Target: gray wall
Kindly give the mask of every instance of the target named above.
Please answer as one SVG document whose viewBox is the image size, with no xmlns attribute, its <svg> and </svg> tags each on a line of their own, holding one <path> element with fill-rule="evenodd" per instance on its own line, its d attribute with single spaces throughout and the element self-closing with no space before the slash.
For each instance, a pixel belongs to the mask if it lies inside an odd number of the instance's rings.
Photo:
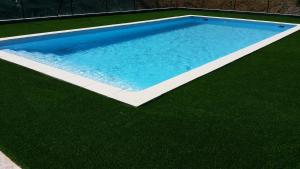
<svg viewBox="0 0 300 169">
<path fill-rule="evenodd" d="M 0 19 L 11 19 L 22 18 L 39 17 L 48 16 L 67 15 L 89 13 L 94 13 L 110 11 L 121 11 L 139 9 L 161 8 L 168 7 L 182 7 L 203 8 L 216 9 L 237 10 L 246 11 L 265 12 L 300 15 L 300 0 L 46 0 L 0 0 Z"/>
</svg>

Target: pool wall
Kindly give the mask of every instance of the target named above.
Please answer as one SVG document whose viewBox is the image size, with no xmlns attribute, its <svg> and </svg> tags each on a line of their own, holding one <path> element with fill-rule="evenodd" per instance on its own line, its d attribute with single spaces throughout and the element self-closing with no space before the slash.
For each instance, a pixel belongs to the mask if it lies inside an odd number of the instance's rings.
<svg viewBox="0 0 300 169">
<path fill-rule="evenodd" d="M 8 53 L 0 50 L 0 59 L 1 59 L 20 65 L 39 72 L 64 81 L 81 87 L 94 92 L 136 107 L 141 105 L 163 94 L 180 86 L 204 75 L 232 62 L 253 52 L 264 47 L 289 35 L 299 30 L 300 30 L 300 25 L 289 23 L 262 21 L 243 19 L 216 17 L 197 15 L 187 15 L 183 16 L 160 19 L 113 25 L 95 27 L 60 31 L 27 35 L 5 38 L 1 38 L 0 42 L 10 40 L 49 35 L 95 29 L 129 25 L 143 23 L 147 23 L 172 19 L 190 17 L 200 17 L 220 19 L 238 20 L 242 21 L 259 22 L 296 25 L 294 27 L 264 40 L 249 46 L 225 56 L 189 71 L 172 78 L 146 89 L 139 91 L 132 91 L 132 92 L 122 89 L 80 76 L 51 66 L 45 65 L 18 55 Z"/>
</svg>

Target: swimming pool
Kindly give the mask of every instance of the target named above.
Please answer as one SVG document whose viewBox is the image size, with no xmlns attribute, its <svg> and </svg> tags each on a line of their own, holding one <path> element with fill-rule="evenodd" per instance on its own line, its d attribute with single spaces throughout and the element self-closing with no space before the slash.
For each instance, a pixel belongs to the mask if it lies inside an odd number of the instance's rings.
<svg viewBox="0 0 300 169">
<path fill-rule="evenodd" d="M 299 30 L 299 25 L 284 23 L 267 22 L 225 18 L 189 15 L 185 16 L 132 23 L 73 30 L 31 35 L 0 39 L 0 58 L 7 60 L 90 90 L 134 106 L 138 106 L 162 94 L 216 69 Z"/>
</svg>

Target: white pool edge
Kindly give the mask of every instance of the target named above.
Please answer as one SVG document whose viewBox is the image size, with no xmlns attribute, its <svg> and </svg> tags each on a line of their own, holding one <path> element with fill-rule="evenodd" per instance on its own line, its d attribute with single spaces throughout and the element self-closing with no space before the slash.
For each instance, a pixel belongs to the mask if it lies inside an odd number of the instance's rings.
<svg viewBox="0 0 300 169">
<path fill-rule="evenodd" d="M 9 158 L 2 152 L 0 150 L 0 169 L 22 169 L 17 165 Z"/>
<path fill-rule="evenodd" d="M 5 52 L 0 50 L 0 59 L 1 59 L 20 65 L 39 72 L 61 80 L 81 87 L 94 92 L 136 107 L 137 107 L 149 101 L 178 87 L 215 70 L 266 46 L 283 38 L 299 30 L 300 30 L 300 24 L 289 23 L 281 22 L 265 21 L 246 19 L 207 16 L 199 15 L 183 15 L 185 16 L 171 17 L 167 18 L 143 21 L 111 25 L 77 29 L 42 33 L 26 35 L 4 38 L 0 38 L 0 41 L 23 38 L 45 35 L 79 31 L 86 30 L 90 30 L 117 26 L 128 25 L 173 19 L 177 18 L 192 17 L 200 17 L 224 19 L 271 23 L 296 25 L 294 27 L 264 40 L 249 46 L 213 61 L 187 72 L 181 74 L 144 90 L 135 92 L 131 92 L 99 82 L 56 68 L 19 56 Z"/>
</svg>

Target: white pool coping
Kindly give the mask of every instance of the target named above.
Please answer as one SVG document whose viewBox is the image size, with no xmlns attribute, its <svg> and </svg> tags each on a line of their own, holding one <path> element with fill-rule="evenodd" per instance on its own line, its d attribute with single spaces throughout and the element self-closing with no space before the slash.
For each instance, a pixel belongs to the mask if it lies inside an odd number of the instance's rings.
<svg viewBox="0 0 300 169">
<path fill-rule="evenodd" d="M 172 17 L 167 18 L 143 21 L 119 24 L 110 25 L 76 29 L 34 34 L 10 37 L 6 38 L 0 38 L 0 41 L 38 36 L 65 33 L 86 30 L 90 30 L 117 26 L 128 25 L 173 19 L 178 18 L 191 17 L 199 17 L 223 19 L 257 22 L 296 25 L 294 27 L 271 37 L 249 46 L 225 56 L 186 72 L 162 82 L 146 89 L 139 91 L 134 91 L 132 92 L 90 79 L 44 64 L 13 54 L 0 50 L 0 59 L 8 61 L 25 67 L 64 81 L 81 87 L 94 92 L 136 107 L 137 107 L 163 94 L 191 81 L 215 70 L 221 67 L 247 55 L 285 37 L 299 30 L 300 30 L 300 24 L 266 21 L 233 18 L 205 16 L 201 15 L 186 15 L 182 16 Z"/>
<path fill-rule="evenodd" d="M 0 151 L 0 169 L 22 169 L 17 165 L 3 153 Z"/>
</svg>

